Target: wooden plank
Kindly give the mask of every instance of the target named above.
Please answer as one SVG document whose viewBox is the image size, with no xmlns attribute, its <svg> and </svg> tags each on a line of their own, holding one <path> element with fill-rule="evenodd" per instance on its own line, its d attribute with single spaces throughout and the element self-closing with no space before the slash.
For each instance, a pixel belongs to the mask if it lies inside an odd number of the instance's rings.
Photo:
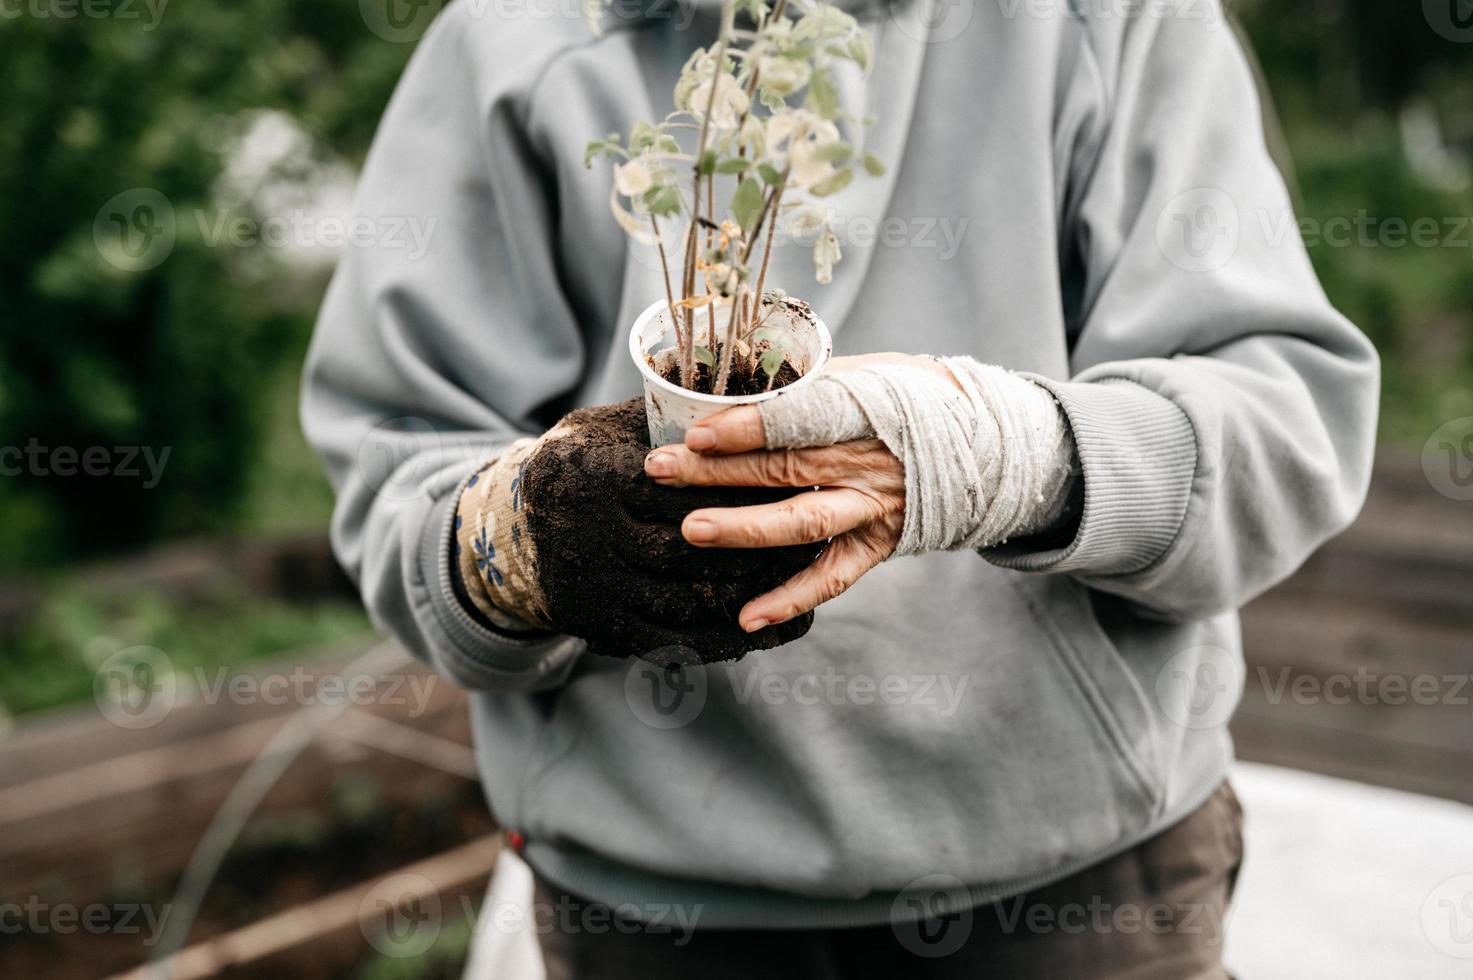
<svg viewBox="0 0 1473 980">
<path fill-rule="evenodd" d="M 1246 701 L 1230 725 L 1239 759 L 1288 767 L 1427 795 L 1436 796 L 1473 805 L 1473 782 L 1468 775 L 1473 769 L 1473 750 L 1455 745 L 1419 745 L 1356 730 L 1353 726 L 1338 725 L 1321 727 L 1307 721 L 1303 715 L 1263 709 L 1251 699 Z"/>
<path fill-rule="evenodd" d="M 1251 604 L 1243 613 L 1244 650 L 1247 669 L 1245 698 L 1231 726 L 1241 758 L 1290 767 L 1473 803 L 1473 621 L 1454 612 L 1435 618 L 1419 618 L 1353 597 L 1309 597 L 1282 589 Z"/>
<path fill-rule="evenodd" d="M 1413 552 L 1375 551 L 1339 541 L 1326 546 L 1275 591 L 1303 598 L 1330 600 L 1352 598 L 1395 616 L 1420 617 L 1446 623 L 1466 623 L 1473 614 L 1473 566 L 1463 556 L 1451 557 Z"/>
<path fill-rule="evenodd" d="M 104 718 L 92 702 L 27 717 L 0 742 L 0 790 L 56 773 L 72 770 L 153 748 L 219 732 L 226 727 L 285 714 L 297 706 L 292 703 L 274 705 L 260 699 L 245 704 L 223 695 L 211 704 L 197 691 L 181 688 L 175 706 L 156 724 L 146 728 L 124 729 Z M 340 643 L 286 651 L 266 661 L 252 664 L 250 671 L 228 671 L 231 677 L 242 674 L 258 683 L 270 676 L 300 670 L 308 677 L 307 693 L 315 693 L 320 678 L 341 673 L 352 661 L 381 642 L 375 634 L 367 633 Z M 428 669 L 404 653 L 400 669 L 406 676 L 428 676 Z M 208 676 L 209 684 L 216 682 L 213 669 Z M 192 676 L 186 672 L 185 679 L 192 686 Z"/>
<path fill-rule="evenodd" d="M 1352 597 L 1311 599 L 1289 592 L 1276 590 L 1245 607 L 1242 616 L 1245 655 L 1249 663 L 1267 666 L 1291 665 L 1297 670 L 1325 675 L 1363 669 L 1380 673 L 1418 674 L 1473 673 L 1473 618 L 1450 624 L 1441 620 L 1395 615 Z"/>
<path fill-rule="evenodd" d="M 0 826 L 39 814 L 101 800 L 111 795 L 182 780 L 213 769 L 230 768 L 253 757 L 301 704 L 292 699 L 280 704 L 258 697 L 241 703 L 225 699 L 209 705 L 198 701 L 178 709 L 180 730 L 164 739 L 157 731 L 171 722 L 175 712 L 154 728 L 128 731 L 96 715 L 40 737 L 20 737 L 2 761 L 14 764 L 14 771 L 0 788 Z M 434 676 L 418 664 L 405 664 L 403 669 L 380 679 L 357 710 L 390 717 L 407 718 L 413 709 L 428 714 L 464 703 L 464 696 L 449 682 Z M 303 688 L 307 703 L 320 703 L 317 685 L 335 672 L 321 669 L 311 675 L 314 686 Z M 423 703 L 409 703 L 408 678 L 419 678 Z M 271 672 L 263 671 L 253 676 L 257 679 Z"/>
<path fill-rule="evenodd" d="M 499 835 L 487 835 L 461 846 L 401 868 L 391 874 L 296 906 L 244 927 L 183 949 L 165 962 L 163 974 L 173 980 L 193 980 L 230 975 L 232 970 L 286 957 L 294 951 L 312 948 L 319 952 L 324 944 L 343 943 L 361 952 L 379 925 L 381 911 L 373 900 L 378 883 L 393 880 L 395 898 L 401 901 L 411 895 L 422 903 L 433 899 L 444 915 L 450 900 L 461 895 L 483 893 L 501 846 Z M 143 968 L 116 975 L 115 980 L 152 980 L 157 974 Z"/>
<path fill-rule="evenodd" d="M 0 898 L 63 890 L 73 900 L 101 893 L 120 870 L 157 881 L 177 873 L 235 782 L 297 709 L 296 687 L 285 705 L 255 696 L 243 704 L 228 699 L 182 704 L 154 729 L 124 730 L 92 712 L 62 724 L 47 723 L 4 745 L 7 782 L 0 785 L 0 866 L 6 867 Z M 375 779 L 391 803 L 406 804 L 475 775 L 469 749 L 471 734 L 464 693 L 405 655 L 386 660 L 393 669 L 368 693 L 367 703 L 346 708 L 317 744 L 303 753 L 263 803 L 262 814 L 318 806 L 325 786 L 355 771 Z M 387 663 L 382 656 L 360 662 L 360 648 L 334 651 L 308 666 L 303 694 L 317 704 L 318 684 L 354 663 L 378 670 Z M 295 662 L 262 665 L 255 679 L 298 668 Z"/>
<path fill-rule="evenodd" d="M 102 803 L 71 808 L 8 825 L 0 840 L 0 864 L 6 871 L 0 882 L 0 902 L 32 894 L 59 894 L 71 901 L 82 901 L 108 891 L 118 874 L 133 879 L 163 882 L 181 870 L 249 760 L 201 772 L 187 779 L 156 783 L 108 798 Z M 356 775 L 371 779 L 387 805 L 406 806 L 464 783 L 465 776 L 427 767 L 422 761 L 355 746 L 346 758 L 334 738 L 306 748 L 267 795 L 253 818 L 321 808 L 326 789 L 339 780 Z M 469 748 L 469 716 L 458 706 L 415 721 L 415 729 Z"/>
</svg>

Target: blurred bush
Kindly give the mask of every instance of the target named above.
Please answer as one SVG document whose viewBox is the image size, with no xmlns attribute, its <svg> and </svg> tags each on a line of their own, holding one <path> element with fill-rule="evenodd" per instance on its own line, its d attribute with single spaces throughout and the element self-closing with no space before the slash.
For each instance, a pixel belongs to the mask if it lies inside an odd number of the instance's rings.
<svg viewBox="0 0 1473 980">
<path fill-rule="evenodd" d="M 1375 341 L 1383 357 L 1382 441 L 1416 450 L 1443 421 L 1473 414 L 1473 164 L 1473 31 L 1456 28 L 1473 11 L 1467 0 L 1391 3 L 1380 0 L 1310 0 L 1296 5 L 1249 0 L 1233 5 L 1248 30 L 1283 122 L 1297 174 L 1301 216 L 1311 233 L 1308 250 L 1331 300 Z M 1409 243 L 1404 229 L 1419 221 L 1437 228 L 1435 245 Z"/>
<path fill-rule="evenodd" d="M 167 447 L 164 477 L 148 489 L 145 475 L 107 479 L 56 476 L 51 457 L 0 483 L 0 569 L 139 543 L 158 537 L 226 528 L 236 520 L 283 366 L 299 359 L 318 292 L 262 288 L 265 269 L 245 274 L 228 244 L 209 239 L 222 208 L 214 187 L 245 114 L 265 108 L 286 108 L 326 152 L 352 160 L 361 155 L 412 46 L 387 42 L 365 29 L 356 0 L 247 0 L 150 5 L 121 1 L 86 5 L 95 15 L 62 19 L 44 5 L 5 19 L 0 35 L 0 186 L 7 188 L 0 213 L 0 447 L 87 448 L 149 447 L 158 459 Z M 159 190 L 174 216 L 175 241 L 166 261 L 108 251 L 107 236 L 127 233 L 146 248 L 168 218 L 143 189 Z M 103 207 L 119 194 L 116 216 Z"/>
</svg>

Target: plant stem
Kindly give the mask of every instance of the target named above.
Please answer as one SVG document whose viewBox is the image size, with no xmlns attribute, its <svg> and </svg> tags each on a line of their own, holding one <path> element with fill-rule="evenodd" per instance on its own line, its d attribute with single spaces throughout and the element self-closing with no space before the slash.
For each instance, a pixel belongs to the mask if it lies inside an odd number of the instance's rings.
<svg viewBox="0 0 1473 980">
<path fill-rule="evenodd" d="M 752 252 L 760 235 L 760 231 L 764 222 L 768 219 L 769 210 L 773 211 L 775 224 L 776 209 L 783 190 L 786 186 L 791 168 L 790 161 L 784 168 L 778 183 L 769 193 L 754 225 L 754 233 L 752 237 L 747 243 L 742 256 L 742 263 L 749 261 Z"/>
<path fill-rule="evenodd" d="M 738 125 L 739 132 L 745 123 L 751 111 L 751 104 L 756 92 L 760 72 L 754 64 L 746 92 L 748 99 L 748 105 L 741 118 Z M 786 0 L 778 0 L 771 12 L 762 22 L 755 33 L 754 41 L 760 38 L 767 25 L 775 21 L 783 11 Z M 739 157 L 745 155 L 745 145 L 739 149 Z"/>
<path fill-rule="evenodd" d="M 756 283 L 756 290 L 755 313 L 760 315 L 766 275 L 769 267 L 776 231 L 780 200 L 786 180 L 787 174 L 785 169 L 783 182 L 774 190 L 772 207 L 768 225 L 763 257 Z"/>
<path fill-rule="evenodd" d="M 780 207 L 780 200 L 788 180 L 791 167 L 790 161 L 785 167 L 779 181 L 770 194 L 756 224 L 756 229 L 760 231 L 765 217 L 768 226 L 763 259 L 756 282 L 756 293 L 750 318 L 754 330 L 766 317 L 762 317 L 762 301 L 766 275 L 770 262 Z M 755 246 L 758 236 L 754 235 L 748 243 L 743 259 L 744 264 L 749 258 L 751 250 Z"/>
<path fill-rule="evenodd" d="M 724 395 L 729 382 L 731 364 L 735 348 L 741 314 L 746 308 L 745 299 L 746 287 L 742 286 L 734 299 L 728 321 L 725 339 L 723 343 L 720 367 L 712 391 L 715 395 Z"/>
<path fill-rule="evenodd" d="M 712 116 L 735 15 L 735 0 L 723 0 L 719 40 L 712 68 L 711 88 L 702 120 L 693 170 L 693 183 L 692 218 L 687 243 L 683 301 L 690 299 L 693 294 L 697 261 L 697 248 L 696 243 L 701 202 L 701 166 L 707 147 Z M 694 308 L 686 308 L 687 343 L 681 353 L 683 362 L 694 363 Z M 714 221 L 714 213 L 709 217 Z"/>
<path fill-rule="evenodd" d="M 662 270 L 662 277 L 667 299 L 667 306 L 671 319 L 671 323 L 676 332 L 677 348 L 681 347 L 681 336 L 680 321 L 675 308 L 667 256 L 655 216 L 651 213 L 649 217 L 657 248 Z M 678 362 L 681 372 L 680 379 L 683 387 L 689 387 L 689 379 L 685 373 L 685 364 L 683 358 Z"/>
<path fill-rule="evenodd" d="M 714 354 L 716 342 L 716 305 L 714 300 L 707 305 L 708 320 L 707 341 L 706 348 Z M 711 220 L 715 221 L 714 184 L 714 173 L 707 178 L 707 210 Z M 706 244 L 708 251 L 712 243 L 712 232 L 708 226 L 706 238 Z"/>
<path fill-rule="evenodd" d="M 698 233 L 696 218 L 699 208 L 699 194 L 697 189 L 697 196 L 693 204 L 693 213 L 691 222 L 687 229 L 682 284 L 682 303 L 693 295 L 696 268 L 696 240 Z M 688 366 L 694 359 L 694 310 L 686 306 L 683 311 L 684 315 L 684 335 L 681 341 L 680 326 L 677 324 L 677 336 L 680 343 L 679 358 L 682 375 L 682 386 L 687 388 L 686 379 L 689 372 Z"/>
</svg>

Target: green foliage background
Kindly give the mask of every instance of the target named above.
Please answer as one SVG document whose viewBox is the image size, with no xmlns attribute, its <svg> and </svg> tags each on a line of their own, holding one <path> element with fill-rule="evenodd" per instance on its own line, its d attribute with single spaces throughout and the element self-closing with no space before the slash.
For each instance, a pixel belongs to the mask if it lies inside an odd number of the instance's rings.
<svg viewBox="0 0 1473 980">
<path fill-rule="evenodd" d="M 1386 232 L 1391 221 L 1436 220 L 1446 242 L 1433 248 L 1397 243 L 1391 234 L 1347 247 L 1311 240 L 1309 252 L 1331 300 L 1372 338 L 1383 356 L 1382 443 L 1389 448 L 1418 451 L 1434 430 L 1449 420 L 1473 414 L 1473 185 L 1446 186 L 1418 175 L 1406 148 L 1400 119 L 1410 109 L 1429 111 L 1438 122 L 1445 143 L 1466 169 L 1473 155 L 1473 40 L 1455 41 L 1434 30 L 1427 16 L 1439 4 L 1463 20 L 1473 18 L 1473 5 L 1464 0 L 1394 3 L 1383 0 L 1310 0 L 1293 4 L 1248 0 L 1233 6 L 1250 34 L 1284 126 L 1297 177 L 1301 216 L 1319 229 L 1335 219 L 1361 220 Z"/>
<path fill-rule="evenodd" d="M 135 481 L 23 476 L 0 479 L 0 573 L 31 569 L 184 534 L 323 527 L 331 497 L 295 425 L 295 381 L 322 283 L 284 295 L 242 275 L 229 248 L 204 242 L 193 220 L 178 222 L 179 241 L 166 262 L 145 272 L 124 272 L 104 261 L 91 236 L 102 203 L 127 188 L 157 187 L 181 214 L 211 210 L 211 187 L 223 167 L 219 134 L 250 109 L 287 111 L 329 151 L 356 164 L 413 45 L 385 40 L 367 29 L 358 0 L 173 0 L 151 25 L 140 2 L 116 0 L 114 17 L 7 16 L 0 26 L 0 366 L 0 446 L 171 446 L 166 478 L 152 491 Z M 1305 215 L 1318 221 L 1365 212 L 1383 218 L 1473 216 L 1473 189 L 1429 184 L 1414 172 L 1398 129 L 1399 114 L 1409 105 L 1431 106 L 1455 152 L 1473 151 L 1473 44 L 1448 41 L 1429 28 L 1420 4 L 1376 0 L 1312 0 L 1294 5 L 1253 0 L 1236 5 L 1254 40 L 1289 135 Z M 1317 247 L 1310 250 L 1333 300 L 1378 342 L 1387 360 L 1383 433 L 1388 441 L 1415 447 L 1443 420 L 1473 413 L 1473 258 L 1468 248 Z"/>
<path fill-rule="evenodd" d="M 17 569 L 179 535 L 225 530 L 247 523 L 322 523 L 325 495 L 321 475 L 305 461 L 289 397 L 316 301 L 315 291 L 288 304 L 240 277 L 228 249 L 205 242 L 192 213 L 212 210 L 210 189 L 222 167 L 220 137 L 244 110 L 275 107 L 288 111 L 324 143 L 352 161 L 361 156 L 411 46 L 384 41 L 365 29 L 356 0 L 231 0 L 175 0 L 151 23 L 141 2 L 105 4 L 113 16 L 57 16 L 60 6 L 18 6 L 0 27 L 0 257 L 0 445 L 23 446 L 33 437 L 44 447 L 170 446 L 165 478 L 150 490 L 139 479 L 21 476 L 0 480 L 0 568 Z M 157 268 L 132 273 L 112 266 L 93 243 L 93 221 L 105 201 L 133 187 L 163 191 L 179 216 L 177 245 Z M 282 495 L 258 476 L 262 466 L 306 478 L 314 493 Z M 276 502 L 278 510 L 264 515 L 252 499 L 260 493 Z"/>
</svg>

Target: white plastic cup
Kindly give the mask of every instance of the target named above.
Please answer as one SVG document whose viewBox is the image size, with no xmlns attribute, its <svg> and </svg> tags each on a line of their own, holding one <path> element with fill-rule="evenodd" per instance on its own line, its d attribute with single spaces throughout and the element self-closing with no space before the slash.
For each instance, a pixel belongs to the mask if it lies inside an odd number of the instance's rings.
<svg viewBox="0 0 1473 980">
<path fill-rule="evenodd" d="M 661 299 L 649 306 L 634 322 L 629 335 L 629 353 L 642 377 L 651 445 L 655 447 L 683 442 L 686 430 L 702 419 L 732 406 L 758 403 L 781 395 L 809 382 L 824 369 L 832 353 L 832 337 L 827 327 L 817 315 L 807 317 L 776 311 L 767 318 L 767 326 L 790 330 L 795 340 L 793 366 L 802 376 L 780 389 L 748 395 L 720 396 L 692 391 L 666 380 L 651 366 L 650 358 L 673 357 L 675 335 L 667 303 Z M 697 336 L 702 338 L 706 325 L 706 315 L 703 309 L 696 314 Z M 718 335 L 724 327 L 724 319 L 718 312 Z"/>
</svg>

